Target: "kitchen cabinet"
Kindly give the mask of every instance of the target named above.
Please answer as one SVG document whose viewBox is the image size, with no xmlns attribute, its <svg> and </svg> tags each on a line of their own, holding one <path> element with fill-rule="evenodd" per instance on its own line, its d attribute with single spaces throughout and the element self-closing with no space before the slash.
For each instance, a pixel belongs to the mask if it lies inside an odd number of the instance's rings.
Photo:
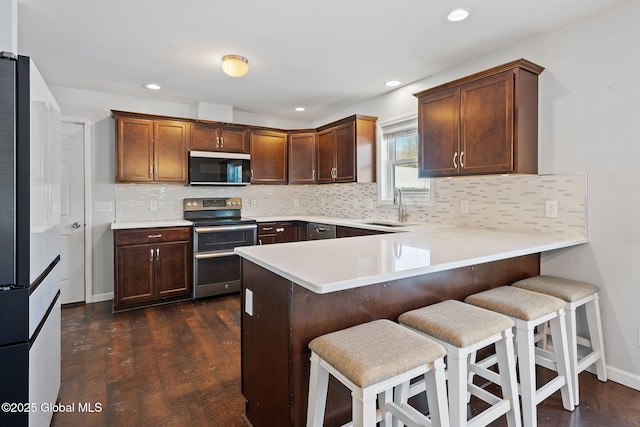
<svg viewBox="0 0 640 427">
<path fill-rule="evenodd" d="M 317 166 L 316 153 L 316 131 L 290 132 L 288 136 L 288 145 L 289 184 L 316 184 L 316 170 Z"/>
<path fill-rule="evenodd" d="M 187 145 L 189 130 L 189 123 L 175 120 L 152 119 L 133 116 L 115 114 L 116 130 L 116 182 L 153 182 L 186 183 L 188 178 L 187 167 Z"/>
<path fill-rule="evenodd" d="M 258 227 L 257 236 L 259 245 L 292 242 L 298 241 L 298 229 L 294 223 L 295 222 L 270 222 L 266 223 L 258 223 Z"/>
<path fill-rule="evenodd" d="M 544 68 L 522 59 L 427 90 L 414 94 L 418 98 L 419 176 L 426 177 L 502 173 L 537 173 L 538 119 L 538 76 Z"/>
<path fill-rule="evenodd" d="M 249 153 L 248 131 L 244 127 L 227 125 L 222 125 L 214 123 L 191 123 L 191 130 L 190 149 L 200 151 L 213 151 L 243 153 Z"/>
<path fill-rule="evenodd" d="M 287 133 L 278 131 L 257 129 L 251 129 L 250 134 L 251 174 L 251 184 L 287 184 Z"/>
<path fill-rule="evenodd" d="M 336 238 L 354 237 L 389 233 L 385 231 L 365 229 L 354 227 L 340 226 L 336 226 Z"/>
<path fill-rule="evenodd" d="M 165 228 L 153 228 L 114 230 L 114 265 L 115 269 L 114 304 L 113 311 L 117 311 L 170 301 L 190 298 L 192 284 L 192 248 L 190 227 L 169 227 Z"/>
<path fill-rule="evenodd" d="M 375 136 L 376 132 L 375 125 L 377 118 L 368 116 L 354 115 L 317 129 L 317 183 L 347 182 L 375 182 Z"/>
</svg>

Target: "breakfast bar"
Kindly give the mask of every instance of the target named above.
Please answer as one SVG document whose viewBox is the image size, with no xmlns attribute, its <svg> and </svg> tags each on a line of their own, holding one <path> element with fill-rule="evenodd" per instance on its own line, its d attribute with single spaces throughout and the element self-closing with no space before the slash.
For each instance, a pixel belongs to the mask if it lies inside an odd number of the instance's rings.
<svg viewBox="0 0 640 427">
<path fill-rule="evenodd" d="M 242 300 L 242 391 L 246 401 L 246 418 L 254 426 L 304 426 L 306 416 L 310 352 L 307 346 L 314 337 L 376 319 L 384 318 L 394 320 L 403 312 L 448 299 L 461 300 L 471 294 L 540 274 L 540 253 L 587 243 L 586 237 L 514 233 L 425 224 L 404 227 L 385 234 L 337 239 L 300 242 L 237 248 L 235 252 L 243 258 Z M 335 382 L 330 382 L 328 394 L 325 425 L 340 425 L 350 420 L 350 398 L 348 391 Z"/>
</svg>

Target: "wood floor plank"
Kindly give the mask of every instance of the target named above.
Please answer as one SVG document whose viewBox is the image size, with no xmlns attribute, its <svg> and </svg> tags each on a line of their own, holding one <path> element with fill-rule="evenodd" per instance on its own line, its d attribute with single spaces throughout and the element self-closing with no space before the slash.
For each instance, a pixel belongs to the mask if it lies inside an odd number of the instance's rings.
<svg viewBox="0 0 640 427">
<path fill-rule="evenodd" d="M 64 307 L 62 311 L 62 382 L 58 402 L 65 404 L 84 402 L 101 403 L 103 411 L 90 413 L 75 412 L 54 414 L 52 426 L 117 426 L 136 427 L 159 426 L 208 426 L 243 427 L 244 400 L 240 390 L 240 296 L 236 294 L 196 301 L 190 301 L 114 314 L 111 313 L 111 302 Z M 559 391 L 538 406 L 538 426 L 548 426 L 595 427 L 605 426 L 622 427 L 640 425 L 640 392 L 610 381 L 601 384 L 593 374 L 583 372 L 580 376 L 581 403 L 573 413 L 562 409 Z M 507 426 L 503 417 L 491 425 Z"/>
</svg>

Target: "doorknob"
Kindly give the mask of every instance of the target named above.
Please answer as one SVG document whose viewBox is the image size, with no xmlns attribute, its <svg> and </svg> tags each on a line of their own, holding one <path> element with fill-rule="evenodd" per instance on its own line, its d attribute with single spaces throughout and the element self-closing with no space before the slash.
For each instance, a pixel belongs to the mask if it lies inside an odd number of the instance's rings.
<svg viewBox="0 0 640 427">
<path fill-rule="evenodd" d="M 73 228 L 76 229 L 81 227 L 80 223 L 78 222 L 74 222 L 72 225 Z"/>
</svg>

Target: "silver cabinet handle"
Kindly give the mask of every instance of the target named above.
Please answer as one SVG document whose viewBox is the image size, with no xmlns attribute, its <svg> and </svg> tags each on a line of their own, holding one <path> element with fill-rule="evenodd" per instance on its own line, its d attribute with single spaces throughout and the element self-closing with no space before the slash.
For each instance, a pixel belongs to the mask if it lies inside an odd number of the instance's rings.
<svg viewBox="0 0 640 427">
<path fill-rule="evenodd" d="M 153 166 L 150 166 L 149 171 L 149 177 L 152 178 L 153 178 L 154 174 L 153 176 Z"/>
<path fill-rule="evenodd" d="M 276 232 L 282 232 L 286 229 L 283 228 L 276 228 Z"/>
<path fill-rule="evenodd" d="M 79 222 L 74 222 L 72 225 L 73 228 L 76 229 L 80 228 L 81 226 Z"/>
<path fill-rule="evenodd" d="M 156 178 L 159 177 L 158 167 L 156 164 L 155 169 L 155 174 Z"/>
<path fill-rule="evenodd" d="M 273 229 L 273 227 L 264 227 L 263 226 L 262 231 L 272 231 Z"/>
<path fill-rule="evenodd" d="M 154 258 L 154 251 L 153 249 L 154 248 L 150 249 L 150 262 L 153 262 Z"/>
<path fill-rule="evenodd" d="M 219 148 L 220 146 L 220 137 L 216 137 L 216 148 Z"/>
<path fill-rule="evenodd" d="M 457 161 L 458 152 L 455 152 L 453 158 L 453 164 L 454 168 L 458 168 Z"/>
<path fill-rule="evenodd" d="M 460 154 L 460 167 L 462 168 L 464 167 L 463 160 L 464 153 L 463 150 Z"/>
<path fill-rule="evenodd" d="M 224 141 L 223 137 L 220 137 L 220 146 L 222 149 L 224 145 Z"/>
<path fill-rule="evenodd" d="M 146 237 L 151 238 L 161 238 L 162 236 L 162 234 L 158 234 L 152 235 L 151 234 Z"/>
<path fill-rule="evenodd" d="M 315 169 L 313 169 L 312 172 L 312 179 L 315 180 L 316 178 L 315 173 L 316 175 Z"/>
<path fill-rule="evenodd" d="M 159 256 L 160 252 L 159 248 L 156 248 L 156 261 L 159 260 Z"/>
</svg>

